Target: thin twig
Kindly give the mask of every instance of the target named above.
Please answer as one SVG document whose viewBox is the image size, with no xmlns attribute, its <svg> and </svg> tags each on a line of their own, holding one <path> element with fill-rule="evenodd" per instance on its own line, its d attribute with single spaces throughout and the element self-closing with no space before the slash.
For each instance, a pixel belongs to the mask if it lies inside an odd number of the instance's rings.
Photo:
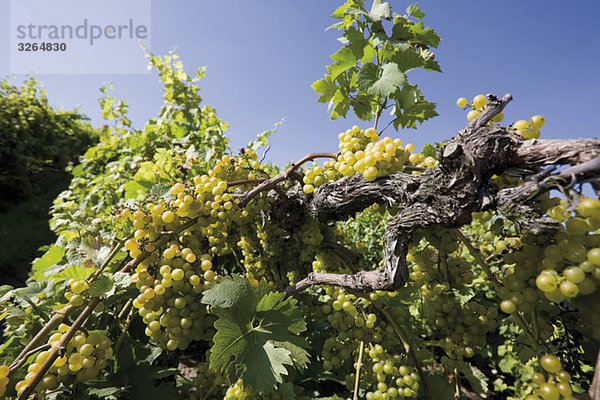
<svg viewBox="0 0 600 400">
<path fill-rule="evenodd" d="M 471 255 L 478 263 L 495 286 L 498 290 L 502 285 L 498 280 L 496 276 L 491 270 L 479 252 L 475 248 L 467 237 L 458 229 L 454 229 L 455 232 L 460 241 L 466 246 L 469 251 Z"/>
<path fill-rule="evenodd" d="M 69 314 L 77 307 L 69 304 L 55 313 L 48 323 L 45 324 L 42 328 L 15 359 L 11 365 L 10 370 L 11 375 L 21 364 L 22 366 L 21 360 L 27 358 L 27 354 L 33 349 L 39 346 L 42 341 L 47 337 L 49 333 L 57 327 L 64 319 Z"/>
<path fill-rule="evenodd" d="M 91 279 L 87 282 L 90 283 L 98 279 L 99 277 L 115 256 L 119 250 L 123 247 L 125 241 L 133 237 L 134 233 L 131 233 L 125 237 L 118 241 L 118 242 L 115 246 L 111 251 L 111 252 L 107 258 L 100 267 L 92 279 Z"/>
<path fill-rule="evenodd" d="M 119 336 L 115 345 L 114 353 L 117 354 L 124 340 L 131 323 L 133 319 L 133 315 L 135 311 L 132 307 L 129 313 L 127 319 L 123 328 Z"/>
<path fill-rule="evenodd" d="M 227 182 L 227 186 L 229 187 L 242 185 L 247 184 L 259 184 L 265 181 L 267 179 L 262 178 L 258 178 L 256 179 L 252 179 L 242 180 Z"/>
<path fill-rule="evenodd" d="M 243 207 L 254 197 L 261 192 L 271 189 L 277 184 L 287 179 L 291 178 L 296 179 L 294 172 L 305 163 L 318 158 L 337 158 L 338 154 L 336 153 L 310 153 L 291 165 L 286 171 L 272 178 L 266 180 L 262 182 L 257 186 L 242 196 L 239 201 L 239 205 Z"/>
<path fill-rule="evenodd" d="M 87 306 L 78 317 L 67 331 L 62 336 L 59 342 L 51 348 L 50 353 L 47 358 L 18 398 L 20 400 L 24 400 L 28 398 L 55 361 L 58 356 L 60 349 L 66 348 L 67 345 L 100 301 L 100 298 L 96 297 L 91 299 Z"/>
<path fill-rule="evenodd" d="M 391 124 L 395 122 L 398 118 L 395 118 L 393 119 L 387 123 L 383 129 L 379 132 L 379 135 L 383 134 L 383 133 Z"/>
<path fill-rule="evenodd" d="M 47 349 L 51 347 L 51 343 L 47 343 L 45 344 L 40 346 L 27 352 L 19 361 L 15 366 L 15 364 L 11 365 L 11 371 L 16 370 L 22 366 L 27 360 L 30 356 L 36 353 Z"/>
<path fill-rule="evenodd" d="M 360 372 L 362 365 L 362 359 L 364 348 L 364 341 L 360 341 L 359 352 L 358 359 L 356 365 L 356 374 L 354 390 L 353 400 L 358 400 L 358 393 L 360 376 Z"/>
</svg>

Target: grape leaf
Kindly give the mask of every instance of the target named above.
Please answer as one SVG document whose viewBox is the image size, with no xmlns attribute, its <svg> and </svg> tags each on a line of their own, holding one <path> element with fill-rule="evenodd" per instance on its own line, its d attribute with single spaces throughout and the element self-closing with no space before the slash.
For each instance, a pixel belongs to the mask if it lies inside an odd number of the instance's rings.
<svg viewBox="0 0 600 400">
<path fill-rule="evenodd" d="M 336 119 L 341 116 L 345 117 L 349 108 L 350 102 L 349 98 L 343 94 L 341 90 L 338 90 L 330 102 L 330 106 L 333 105 L 333 109 L 331 113 L 331 119 Z"/>
<path fill-rule="evenodd" d="M 147 188 L 139 183 L 133 180 L 132 180 L 124 184 L 125 194 L 125 199 L 137 199 L 140 195 L 145 193 L 147 190 Z"/>
<path fill-rule="evenodd" d="M 463 368 L 461 369 L 464 373 L 469 383 L 476 393 L 483 394 L 487 393 L 489 389 L 488 379 L 482 371 L 473 365 L 469 365 L 469 368 Z"/>
<path fill-rule="evenodd" d="M 261 147 L 265 147 L 269 145 L 268 141 L 271 136 L 276 132 L 279 126 L 283 125 L 285 118 L 282 118 L 281 120 L 275 123 L 273 128 L 258 134 L 255 140 L 248 143 L 247 148 L 251 149 L 255 151 Z"/>
<path fill-rule="evenodd" d="M 91 395 L 97 396 L 103 399 L 112 400 L 116 400 L 120 394 L 126 392 L 126 388 L 120 387 L 104 387 L 100 388 L 90 388 L 89 393 Z"/>
<path fill-rule="evenodd" d="M 131 276 L 128 274 L 120 271 L 115 273 L 114 274 L 113 276 L 115 288 L 118 290 L 126 288 L 130 286 L 132 282 Z"/>
<path fill-rule="evenodd" d="M 90 296 L 95 297 L 104 297 L 113 289 L 114 285 L 113 281 L 109 277 L 105 275 L 100 275 L 96 280 L 91 283 L 87 292 Z"/>
<path fill-rule="evenodd" d="M 337 52 L 330 56 L 336 63 L 332 64 L 329 68 L 329 72 L 332 80 L 349 68 L 355 66 L 357 62 L 357 59 L 354 54 L 352 50 L 349 46 L 344 46 Z"/>
<path fill-rule="evenodd" d="M 386 2 L 382 2 L 381 0 L 374 0 L 372 6 L 371 11 L 367 14 L 365 16 L 369 21 L 374 22 L 379 22 L 383 19 L 390 19 L 392 15 L 390 3 Z"/>
<path fill-rule="evenodd" d="M 211 350 L 210 363 L 211 368 L 224 371 L 232 382 L 241 378 L 246 386 L 251 386 L 257 391 L 272 391 L 277 384 L 283 382 L 283 375 L 288 375 L 288 367 L 304 368 L 308 362 L 308 353 L 304 349 L 306 342 L 297 335 L 307 329 L 303 314 L 297 306 L 297 301 L 291 297 L 286 299 L 285 294 L 272 292 L 264 279 L 257 289 L 253 289 L 244 277 L 234 275 L 233 280 L 223 279 L 211 289 L 204 293 L 202 302 L 211 306 L 211 312 L 219 318 L 215 323 L 216 333 L 213 339 L 214 345 Z"/>
<path fill-rule="evenodd" d="M 357 77 L 357 84 L 359 89 L 370 94 L 384 97 L 388 97 L 395 92 L 406 83 L 406 77 L 396 63 L 390 63 L 380 66 L 372 63 L 368 63 L 363 66 Z"/>
<path fill-rule="evenodd" d="M 92 273 L 96 271 L 96 269 L 92 267 L 87 267 L 75 265 L 70 265 L 59 272 L 54 274 L 52 277 L 52 281 L 58 282 L 62 280 L 70 279 L 74 279 L 83 280 L 88 278 Z"/>
<path fill-rule="evenodd" d="M 367 44 L 368 46 L 368 41 L 364 38 L 364 34 L 355 27 L 350 27 L 344 32 L 343 37 L 348 41 L 348 46 L 352 51 L 356 59 L 361 59 L 364 54 L 364 49 Z"/>
<path fill-rule="evenodd" d="M 65 253 L 65 249 L 59 246 L 53 244 L 43 256 L 34 262 L 32 268 L 33 274 L 33 278 L 37 280 L 42 280 L 46 278 L 44 272 L 45 270 L 61 261 Z"/>
<path fill-rule="evenodd" d="M 426 157 L 432 157 L 437 159 L 437 151 L 435 147 L 430 144 L 425 144 L 421 154 Z"/>
<path fill-rule="evenodd" d="M 426 120 L 438 115 L 435 109 L 436 105 L 427 101 L 423 96 L 420 90 L 417 89 L 416 85 L 406 85 L 393 97 L 396 101 L 396 106 L 394 112 L 396 118 L 394 121 L 394 126 L 397 130 L 398 126 L 413 128 L 416 128 L 416 123 L 417 121 L 421 123 Z"/>
<path fill-rule="evenodd" d="M 422 44 L 433 47 L 437 47 L 441 39 L 434 30 L 428 27 L 424 29 L 423 22 L 420 22 L 409 27 L 413 35 L 412 42 Z"/>
<path fill-rule="evenodd" d="M 134 176 L 134 180 L 144 186 L 147 182 L 155 182 L 155 172 L 154 174 L 155 164 L 150 161 L 146 161 L 141 163 L 138 170 Z"/>
<path fill-rule="evenodd" d="M 362 120 L 371 120 L 372 116 L 371 97 L 363 94 L 360 94 L 350 101 L 350 104 L 352 107 L 356 116 Z"/>
<path fill-rule="evenodd" d="M 317 93 L 321 95 L 316 101 L 324 103 L 330 101 L 333 97 L 336 91 L 337 91 L 337 87 L 336 83 L 331 80 L 328 76 L 315 82 L 311 86 Z"/>
<path fill-rule="evenodd" d="M 350 7 L 354 2 L 352 0 L 348 0 L 334 11 L 331 15 L 331 17 L 338 19 L 343 19 L 345 14 L 346 8 Z"/>
<path fill-rule="evenodd" d="M 418 54 L 412 49 L 409 49 L 405 51 L 398 51 L 392 56 L 392 60 L 398 65 L 401 71 L 405 72 L 411 69 L 421 67 L 425 65 L 425 60 Z"/>
<path fill-rule="evenodd" d="M 417 19 L 418 20 L 420 20 L 425 17 L 425 13 L 418 7 L 416 3 L 415 4 L 409 5 L 406 10 L 406 13 L 411 16 Z"/>
</svg>

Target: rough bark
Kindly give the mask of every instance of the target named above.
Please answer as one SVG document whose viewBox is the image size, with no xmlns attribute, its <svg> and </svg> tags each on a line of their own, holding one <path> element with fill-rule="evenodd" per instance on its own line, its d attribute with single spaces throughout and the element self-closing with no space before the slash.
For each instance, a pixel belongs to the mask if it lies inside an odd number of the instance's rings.
<svg viewBox="0 0 600 400">
<path fill-rule="evenodd" d="M 274 220 L 284 226 L 297 215 L 306 213 L 324 223 L 333 223 L 347 218 L 375 203 L 400 206 L 401 212 L 388 224 L 384 237 L 384 262 L 381 268 L 349 275 L 314 272 L 286 291 L 291 294 L 316 284 L 329 284 L 345 287 L 355 291 L 394 290 L 407 282 L 406 252 L 416 230 L 440 227 L 455 228 L 471 222 L 471 212 L 490 209 L 499 210 L 507 217 L 516 219 L 523 230 L 541 231 L 556 228 L 556 223 L 544 218 L 530 203 L 535 196 L 557 187 L 566 186 L 600 176 L 600 139 L 554 140 L 526 140 L 509 129 L 487 123 L 512 100 L 509 94 L 499 99 L 490 95 L 488 107 L 440 149 L 439 163 L 436 167 L 419 174 L 399 173 L 370 182 L 357 175 L 324 185 L 313 195 L 307 195 L 297 189 L 289 191 L 275 203 L 272 215 Z M 515 171 L 529 176 L 529 180 L 514 188 L 499 190 L 491 181 L 492 176 Z M 276 182 L 264 182 L 262 189 L 255 189 L 242 198 L 247 202 L 261 190 L 270 190 Z M 542 167 L 566 164 L 573 166 L 555 173 Z"/>
</svg>

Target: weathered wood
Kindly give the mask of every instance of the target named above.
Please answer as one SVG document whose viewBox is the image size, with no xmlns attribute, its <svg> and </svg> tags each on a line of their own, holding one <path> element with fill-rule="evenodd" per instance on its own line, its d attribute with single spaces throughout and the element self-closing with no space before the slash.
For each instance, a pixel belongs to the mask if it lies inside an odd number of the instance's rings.
<svg viewBox="0 0 600 400">
<path fill-rule="evenodd" d="M 579 181 L 600 175 L 600 139 L 554 140 L 526 140 L 509 129 L 487 123 L 511 101 L 512 97 L 508 94 L 499 99 L 490 95 L 488 107 L 447 143 L 444 149 L 439 151 L 440 157 L 437 167 L 418 174 L 399 173 L 370 182 L 358 174 L 321 186 L 314 194 L 308 195 L 297 189 L 288 190 L 286 199 L 279 197 L 272 210 L 273 221 L 289 229 L 292 220 L 307 214 L 321 222 L 330 224 L 347 218 L 374 204 L 398 206 L 401 211 L 388 225 L 384 237 L 383 267 L 372 271 L 361 271 L 353 275 L 314 272 L 287 290 L 289 295 L 315 284 L 331 284 L 357 291 L 394 290 L 407 282 L 406 252 L 417 229 L 456 228 L 471 222 L 471 212 L 489 209 L 498 210 L 508 217 L 516 220 L 522 229 L 538 232 L 556 228 L 556 223 L 548 218 L 544 218 L 531 202 L 534 197 L 560 185 L 572 184 L 574 179 Z M 499 190 L 492 181 L 492 177 L 516 170 L 528 175 L 539 173 L 544 166 L 569 164 L 574 166 L 553 174 L 548 171 L 533 180 L 528 180 L 514 188 Z M 248 202 L 258 189 L 242 197 Z M 264 183 L 262 189 L 269 188 L 276 182 Z"/>
</svg>

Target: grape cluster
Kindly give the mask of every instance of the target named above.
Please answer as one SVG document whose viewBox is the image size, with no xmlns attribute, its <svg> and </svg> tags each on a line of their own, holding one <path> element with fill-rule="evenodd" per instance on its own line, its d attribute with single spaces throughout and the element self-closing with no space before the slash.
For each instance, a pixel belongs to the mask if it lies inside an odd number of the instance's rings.
<svg viewBox="0 0 600 400">
<path fill-rule="evenodd" d="M 47 390 L 54 390 L 62 383 L 66 385 L 95 378 L 107 364 L 107 360 L 113 355 L 111 340 L 95 332 L 87 333 L 79 331 L 69 342 L 65 353 L 56 359 L 46 374 L 34 390 L 41 393 Z M 27 374 L 24 379 L 18 382 L 15 387 L 18 396 L 24 391 L 50 354 L 50 349 L 38 353 L 34 362 L 29 365 Z M 56 332 L 49 337 L 48 343 L 52 344 L 60 341 L 62 337 L 70 328 L 68 324 L 61 324 Z"/>
<path fill-rule="evenodd" d="M 527 396 L 524 400 L 574 400 L 573 391 L 571 387 L 571 377 L 569 373 L 563 370 L 560 360 L 554 354 L 546 354 L 539 357 L 539 364 L 542 368 L 542 371 L 534 372 L 531 378 L 532 383 L 538 387 L 533 390 L 533 393 Z"/>
<path fill-rule="evenodd" d="M 534 115 L 528 121 L 522 120 L 518 120 L 512 124 L 512 128 L 516 133 L 520 135 L 525 139 L 536 139 L 540 137 L 540 129 L 545 125 L 545 119 L 540 115 Z M 472 121 L 476 117 L 484 110 L 487 103 L 487 97 L 481 94 L 474 96 L 471 103 L 468 103 L 466 98 L 464 97 L 457 99 L 457 106 L 463 108 L 469 108 L 472 109 L 468 112 L 467 117 L 468 121 Z M 504 118 L 503 113 L 499 113 L 491 119 L 490 124 L 501 122 Z"/>
<path fill-rule="evenodd" d="M 210 323 L 206 319 L 206 312 L 200 301 L 201 294 L 206 287 L 206 283 L 214 279 L 210 254 L 199 255 L 198 260 L 191 248 L 180 249 L 177 244 L 172 244 L 163 251 L 162 256 L 157 264 L 140 263 L 132 279 L 141 293 L 134 301 L 134 305 L 146 325 L 145 334 L 160 346 L 169 350 L 186 349 L 191 341 L 204 339 L 208 339 Z"/>
<path fill-rule="evenodd" d="M 586 198 L 580 201 L 573 215 L 566 215 L 564 205 L 555 206 L 549 210 L 548 214 L 559 221 L 564 222 L 564 226 L 556 235 L 552 243 L 543 250 L 542 269 L 536 277 L 536 285 L 550 301 L 559 302 L 567 298 L 574 298 L 580 295 L 590 295 L 596 292 L 597 287 L 600 282 L 600 234 L 594 233 L 600 226 L 600 201 Z"/>
<path fill-rule="evenodd" d="M 471 121 L 482 112 L 487 104 L 487 96 L 479 94 L 473 98 L 471 103 L 468 103 L 467 98 L 463 97 L 458 98 L 456 103 L 458 107 L 465 108 L 471 108 L 467 115 L 468 121 Z M 490 123 L 496 122 L 500 122 L 504 119 L 504 115 L 502 113 L 498 113 L 497 115 L 493 117 Z"/>
<path fill-rule="evenodd" d="M 414 369 L 404 364 L 404 360 L 402 356 L 398 355 L 390 355 L 383 351 L 382 345 L 377 344 L 370 349 L 368 353 L 373 363 L 371 369 L 376 378 L 377 382 L 374 386 L 375 391 L 367 391 L 365 397 L 367 400 L 378 400 L 400 398 L 417 398 L 420 386 L 419 377 Z"/>
<path fill-rule="evenodd" d="M 213 398 L 222 398 L 225 393 L 224 387 L 227 387 L 227 379 L 222 375 L 217 373 L 209 368 L 209 362 L 201 362 L 196 365 L 195 369 L 197 374 L 192 380 L 193 388 L 189 393 L 188 400 L 200 400 L 207 397 L 208 393 Z"/>
<path fill-rule="evenodd" d="M 338 179 L 342 176 L 351 176 L 357 173 L 362 174 L 366 180 L 372 181 L 381 176 L 386 176 L 403 170 L 405 165 L 409 160 L 410 153 L 415 149 L 412 143 L 403 148 L 399 138 L 393 139 L 386 137 L 380 139 L 374 128 L 369 128 L 361 131 L 357 125 L 346 131 L 339 134 L 339 145 L 340 153 L 336 160 L 326 161 L 322 167 L 316 166 L 306 171 L 304 178 L 304 192 L 311 193 L 316 188 L 324 184 Z M 435 161 L 428 160 L 429 163 L 435 165 Z"/>
<path fill-rule="evenodd" d="M 523 237 L 526 244 L 520 249 L 504 254 L 502 258 L 505 264 L 504 272 L 505 276 L 502 282 L 502 287 L 498 289 L 498 295 L 501 299 L 500 308 L 504 313 L 511 314 L 517 310 L 528 313 L 533 312 L 539 298 L 539 294 L 532 282 L 537 270 L 537 262 L 539 261 L 542 249 L 533 243 L 528 243 L 529 239 Z"/>
<path fill-rule="evenodd" d="M 174 184 L 170 190 L 172 200 L 161 198 L 140 207 L 122 210 L 117 216 L 117 220 L 123 220 L 133 225 L 133 234 L 123 245 L 133 259 L 144 251 L 151 254 L 137 266 L 132 279 L 140 293 L 133 303 L 146 326 L 145 333 L 156 343 L 163 348 L 170 350 L 187 348 L 190 342 L 210 338 L 211 324 L 201 303 L 202 292 L 219 276 L 213 265 L 214 257 L 231 253 L 230 229 L 233 222 L 243 222 L 256 214 L 268 204 L 261 199 L 243 210 L 238 207 L 227 182 L 249 180 L 265 175 L 265 166 L 256 161 L 257 155 L 251 150 L 245 150 L 239 157 L 223 156 L 207 174 L 195 177 L 192 182 Z M 178 235 L 157 248 L 157 242 L 163 232 L 181 231 Z M 196 223 L 182 232 L 180 226 L 192 219 L 196 219 Z M 252 283 L 257 284 L 255 278 L 249 277 Z"/>
<path fill-rule="evenodd" d="M 365 366 L 361 373 L 361 387 L 367 389 L 366 398 L 373 399 L 417 397 L 420 385 L 418 375 L 414 369 L 405 365 L 405 355 L 389 353 L 401 344 L 391 324 L 385 322 L 383 318 L 378 317 L 380 307 L 385 307 L 388 298 L 395 296 L 395 292 L 372 292 L 366 297 L 361 297 L 345 292 L 341 289 L 328 287 L 325 292 L 329 300 L 320 307 L 336 335 L 327 338 L 324 342 L 321 354 L 324 368 L 345 381 L 348 389 L 352 390 L 355 380 L 356 361 L 360 341 L 365 342 L 366 346 L 363 362 Z M 312 264 L 318 269 L 323 268 L 324 257 L 320 256 Z M 389 308 L 394 318 L 401 318 L 402 310 L 398 308 Z M 375 308 L 374 312 L 368 312 L 369 307 Z"/>
<path fill-rule="evenodd" d="M 520 135 L 525 139 L 537 139 L 540 137 L 540 133 L 539 129 L 543 127 L 545 123 L 545 119 L 540 115 L 534 115 L 527 121 L 523 120 L 519 120 L 512 124 L 512 128 Z"/>
<path fill-rule="evenodd" d="M 460 368 L 465 367 L 464 358 L 470 358 L 475 354 L 475 350 L 482 348 L 486 343 L 486 332 L 496 329 L 498 313 L 495 307 L 487 307 L 475 301 L 468 301 L 463 304 L 459 298 L 452 291 L 436 294 L 437 289 L 424 295 L 424 300 L 428 306 L 424 316 L 429 326 L 434 331 L 434 337 L 438 337 L 437 344 L 447 354 L 441 358 L 441 362 L 450 368 Z"/>
<path fill-rule="evenodd" d="M 459 253 L 459 245 L 456 235 L 445 229 L 439 229 L 426 234 L 421 242 L 414 245 L 409 251 L 407 258 L 409 265 L 409 277 L 419 288 L 423 303 L 426 307 L 419 311 L 431 332 L 428 336 L 434 340 L 439 348 L 443 349 L 445 353 L 441 358 L 441 362 L 450 368 L 462 367 L 466 365 L 465 359 L 471 358 L 476 351 L 486 345 L 486 333 L 497 328 L 498 311 L 496 307 L 482 305 L 478 299 L 466 299 L 458 293 L 458 289 L 473 286 L 474 276 L 472 264 Z"/>
</svg>

